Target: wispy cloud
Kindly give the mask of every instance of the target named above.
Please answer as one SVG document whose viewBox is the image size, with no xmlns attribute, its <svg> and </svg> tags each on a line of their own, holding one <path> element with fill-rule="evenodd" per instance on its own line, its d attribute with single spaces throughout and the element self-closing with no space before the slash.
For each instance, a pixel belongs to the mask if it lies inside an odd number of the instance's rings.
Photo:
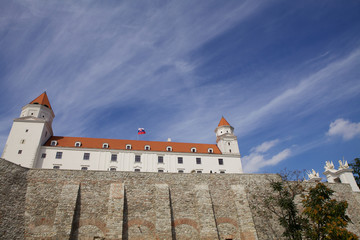
<svg viewBox="0 0 360 240">
<path fill-rule="evenodd" d="M 360 136 L 360 123 L 356 123 L 340 118 L 335 120 L 335 121 L 330 123 L 329 129 L 327 133 L 328 136 L 339 136 L 343 138 L 345 140 L 350 140 L 358 136 Z"/>
<path fill-rule="evenodd" d="M 260 170 L 262 168 L 268 166 L 274 166 L 288 158 L 291 154 L 291 149 L 287 148 L 273 155 L 271 154 L 266 153 L 277 144 L 279 143 L 279 139 L 275 139 L 275 140 L 264 142 L 258 146 L 252 149 L 249 155 L 242 157 L 242 161 L 244 165 L 244 172 L 256 172 Z"/>
</svg>

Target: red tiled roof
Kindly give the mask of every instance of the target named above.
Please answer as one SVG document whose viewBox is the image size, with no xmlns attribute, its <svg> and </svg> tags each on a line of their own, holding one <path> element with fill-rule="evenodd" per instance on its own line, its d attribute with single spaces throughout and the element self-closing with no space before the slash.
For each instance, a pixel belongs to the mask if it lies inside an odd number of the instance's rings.
<svg viewBox="0 0 360 240">
<path fill-rule="evenodd" d="M 31 104 L 38 104 L 46 106 L 51 109 L 52 109 L 48 98 L 46 92 L 43 93 L 35 99 L 34 100 L 29 103 Z"/>
<path fill-rule="evenodd" d="M 230 126 L 230 125 L 224 117 L 222 117 L 218 125 L 218 127 L 223 126 Z"/>
<path fill-rule="evenodd" d="M 144 151 L 146 145 L 150 145 L 150 151 L 166 152 L 168 146 L 172 147 L 172 152 L 178 152 L 191 153 L 191 148 L 195 147 L 198 153 L 208 153 L 208 149 L 212 148 L 214 154 L 222 154 L 216 144 L 185 143 L 177 142 L 166 142 L 152 141 L 132 140 L 110 139 L 94 138 L 74 137 L 70 137 L 52 136 L 43 146 L 50 146 L 52 140 L 57 140 L 57 147 L 75 147 L 75 142 L 81 142 L 81 148 L 88 148 L 101 149 L 104 143 L 110 144 L 109 145 L 108 149 L 113 149 L 126 150 L 126 145 L 129 144 L 132 146 L 132 150 L 137 150 Z"/>
</svg>

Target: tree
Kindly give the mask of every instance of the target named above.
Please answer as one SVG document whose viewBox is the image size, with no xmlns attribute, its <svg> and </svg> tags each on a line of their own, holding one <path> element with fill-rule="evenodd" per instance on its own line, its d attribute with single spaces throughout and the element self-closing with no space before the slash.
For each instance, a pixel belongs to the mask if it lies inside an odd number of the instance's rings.
<svg viewBox="0 0 360 240">
<path fill-rule="evenodd" d="M 349 164 L 350 167 L 354 170 L 353 173 L 357 184 L 360 188 L 360 158 L 355 158 L 352 163 Z"/>
<path fill-rule="evenodd" d="M 305 235 L 308 239 L 315 240 L 328 240 L 326 239 L 347 240 L 358 239 L 356 235 L 348 231 L 346 227 L 350 220 L 346 213 L 348 205 L 346 201 L 339 201 L 330 198 L 334 192 L 322 183 L 318 183 L 314 188 L 310 188 L 308 195 L 304 196 L 303 203 L 304 209 L 303 214 L 310 220 L 305 228 Z"/>
</svg>

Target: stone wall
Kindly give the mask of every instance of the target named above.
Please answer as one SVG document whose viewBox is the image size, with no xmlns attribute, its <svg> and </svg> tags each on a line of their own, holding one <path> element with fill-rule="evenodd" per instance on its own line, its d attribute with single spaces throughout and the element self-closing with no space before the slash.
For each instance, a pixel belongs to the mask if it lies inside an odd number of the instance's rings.
<svg viewBox="0 0 360 240">
<path fill-rule="evenodd" d="M 2 235 L 1 239 L 143 239 L 240 239 L 244 240 L 261 239 L 280 239 L 281 231 L 276 220 L 265 222 L 257 208 L 255 199 L 260 199 L 268 189 L 268 179 L 276 179 L 278 175 L 268 174 L 193 174 L 126 172 L 86 171 L 32 169 L 28 170 L 2 160 L 0 163 L 1 171 L 0 179 L 6 183 L 0 186 L 0 193 L 6 192 L 10 188 L 15 188 L 12 195 L 1 194 L 0 233 L 7 234 L 6 229 L 12 227 L 14 237 L 5 237 L 11 235 Z M 349 202 L 349 214 L 354 223 L 350 228 L 354 233 L 359 234 L 360 196 L 352 192 L 349 186 L 344 184 L 329 184 L 336 192 L 336 198 L 345 199 Z M 17 212 L 18 218 L 11 217 L 13 212 Z M 15 201 L 17 205 L 13 205 L 11 201 Z"/>
</svg>

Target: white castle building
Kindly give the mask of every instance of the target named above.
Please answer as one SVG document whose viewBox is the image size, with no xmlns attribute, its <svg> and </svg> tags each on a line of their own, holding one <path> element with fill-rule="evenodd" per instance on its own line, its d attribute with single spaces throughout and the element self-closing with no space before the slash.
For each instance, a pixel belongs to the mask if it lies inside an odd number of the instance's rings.
<svg viewBox="0 0 360 240">
<path fill-rule="evenodd" d="M 242 167 L 237 138 L 234 134 L 234 128 L 222 117 L 215 131 L 217 144 L 208 144 L 190 143 L 130 140 L 72 137 L 53 136 L 52 123 L 55 116 L 45 91 L 44 93 L 23 107 L 19 118 L 15 118 L 3 152 L 2 158 L 28 168 L 34 168 L 88 170 L 130 171 L 153 172 L 171 172 L 188 173 L 192 172 L 203 173 L 242 173 Z"/>
</svg>

